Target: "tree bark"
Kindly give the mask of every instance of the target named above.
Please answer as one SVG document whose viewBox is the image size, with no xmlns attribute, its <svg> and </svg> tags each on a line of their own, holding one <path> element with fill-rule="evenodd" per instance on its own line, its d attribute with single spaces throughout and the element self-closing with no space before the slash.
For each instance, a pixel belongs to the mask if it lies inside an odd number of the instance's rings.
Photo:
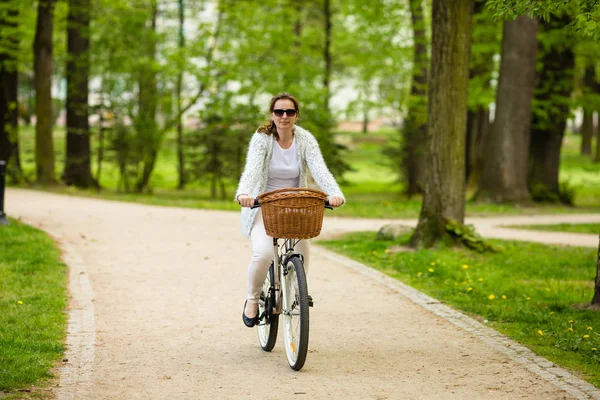
<svg viewBox="0 0 600 400">
<path fill-rule="evenodd" d="M 186 184 L 185 162 L 183 136 L 182 109 L 182 98 L 181 91 L 182 93 L 183 72 L 179 72 L 177 79 L 177 85 L 176 90 L 178 115 L 177 120 L 177 143 L 178 165 L 178 173 L 179 177 L 178 182 L 178 189 L 183 190 Z M 184 0 L 178 0 L 179 22 L 179 41 L 178 45 L 181 52 L 185 47 L 185 36 L 184 31 L 185 15 Z"/>
<path fill-rule="evenodd" d="M 600 304 L 600 236 L 599 238 L 598 256 L 597 263 L 597 271 L 595 280 L 594 295 L 591 303 L 594 304 Z"/>
<path fill-rule="evenodd" d="M 581 155 L 592 155 L 592 139 L 594 135 L 594 123 L 593 119 L 594 111 L 590 109 L 584 108 L 583 113 L 583 118 L 581 128 L 581 135 L 582 139 L 581 144 Z"/>
<path fill-rule="evenodd" d="M 573 87 L 573 81 L 575 60 L 572 46 L 568 43 L 552 44 L 541 58 L 542 69 L 539 73 L 535 91 L 535 98 L 541 107 L 551 104 L 544 112 L 547 116 L 543 119 L 539 117 L 539 113 L 534 114 L 529 161 L 529 189 L 539 192 L 540 188 L 548 194 L 547 201 L 551 198 L 559 198 L 559 175 L 560 155 L 563 137 L 569 112 L 569 100 Z M 560 17 L 553 16 L 550 21 L 543 24 L 545 31 L 562 29 L 570 22 L 570 18 L 567 14 Z"/>
<path fill-rule="evenodd" d="M 67 24 L 67 46 L 68 56 L 66 69 L 67 85 L 66 110 L 66 147 L 65 168 L 62 178 L 67 185 L 72 185 L 83 188 L 96 187 L 98 186 L 91 173 L 90 135 L 88 118 L 89 114 L 88 97 L 89 63 L 89 54 L 90 0 L 69 0 L 69 8 Z"/>
<path fill-rule="evenodd" d="M 471 54 L 469 81 L 476 80 L 481 82 L 479 90 L 486 91 L 492 91 L 491 84 L 495 64 L 491 61 L 497 52 L 496 45 L 498 39 L 491 17 L 485 8 L 486 0 L 475 0 L 473 18 L 472 42 L 478 44 L 478 49 Z M 483 166 L 483 144 L 490 132 L 491 126 L 490 121 L 489 104 L 478 99 L 476 94 L 473 99 L 469 100 L 470 107 L 467 115 L 466 160 L 466 172 L 467 188 L 478 189 Z"/>
<path fill-rule="evenodd" d="M 325 43 L 324 44 L 324 54 L 323 52 L 325 66 L 323 79 L 324 95 L 324 106 L 327 115 L 329 115 L 330 89 L 330 83 L 332 67 L 331 48 L 331 32 L 332 28 L 331 15 L 330 0 L 324 0 L 323 12 L 324 16 Z"/>
<path fill-rule="evenodd" d="M 596 145 L 594 162 L 596 162 L 596 163 L 600 162 L 600 128 L 598 125 L 595 130 L 596 136 Z M 600 124 L 600 114 L 596 113 L 598 120 L 599 126 Z"/>
<path fill-rule="evenodd" d="M 19 108 L 18 97 L 18 64 L 19 44 L 16 20 L 18 16 L 17 2 L 12 2 L 10 5 L 6 15 L 0 16 L 0 28 L 7 33 L 6 42 L 0 45 L 0 160 L 6 161 L 7 165 L 7 173 L 13 181 L 19 182 L 23 180 L 23 176 L 20 163 L 18 133 L 18 112 Z"/>
<path fill-rule="evenodd" d="M 584 108 L 583 120 L 581 130 L 582 141 L 581 144 L 581 154 L 586 155 L 592 155 L 592 141 L 594 134 L 594 125 L 593 118 L 594 110 L 586 104 Z M 586 67 L 583 79 L 584 88 L 591 91 L 596 87 L 595 78 L 595 66 L 591 65 Z"/>
<path fill-rule="evenodd" d="M 141 67 L 139 82 L 139 111 L 137 123 L 137 131 L 143 147 L 142 172 L 136 184 L 136 192 L 142 192 L 147 189 L 156 161 L 161 141 L 161 135 L 158 134 L 156 119 L 156 114 L 158 102 L 156 75 L 153 64 L 156 57 L 156 24 L 158 12 L 158 8 L 156 0 L 152 0 L 150 27 L 145 38 L 145 52 L 144 56 L 150 61 Z"/>
<path fill-rule="evenodd" d="M 489 108 L 483 107 L 479 107 L 474 111 L 469 111 L 467 117 L 466 159 L 466 172 L 467 188 L 479 188 L 484 158 L 484 146 L 485 141 L 489 135 L 491 129 Z"/>
<path fill-rule="evenodd" d="M 497 106 L 495 118 L 491 132 L 484 146 L 485 157 L 483 161 L 483 170 L 477 198 L 497 203 L 528 201 L 530 197 L 527 184 L 527 165 L 531 123 L 531 112 L 535 74 L 537 43 L 536 37 L 538 21 L 527 16 L 521 16 L 514 20 L 504 22 L 500 71 L 496 102 Z"/>
<path fill-rule="evenodd" d="M 54 167 L 54 149 L 52 136 L 53 120 L 51 87 L 51 83 L 53 62 L 52 58 L 53 46 L 52 42 L 53 34 L 53 19 L 56 0 L 38 1 L 38 12 L 36 30 L 34 42 L 34 63 L 36 99 L 35 103 L 36 117 L 36 140 L 35 153 L 37 182 L 44 185 L 51 184 L 56 182 Z"/>
<path fill-rule="evenodd" d="M 425 174 L 425 149 L 427 133 L 427 66 L 428 58 L 426 28 L 423 16 L 422 0 L 409 0 L 413 33 L 413 72 L 408 110 L 403 130 L 404 146 L 402 153 L 402 165 L 406 182 L 405 192 L 408 196 L 423 193 Z"/>
<path fill-rule="evenodd" d="M 423 202 L 418 224 L 411 241 L 412 245 L 418 247 L 429 247 L 449 236 L 447 229 L 448 222 L 452 220 L 464 224 L 465 204 L 465 140 L 471 32 L 471 22 L 473 7 L 473 0 L 457 0 L 453 1 L 433 0 L 432 15 L 432 42 L 430 72 L 428 86 L 428 107 L 427 144 L 425 153 L 427 169 L 425 180 Z"/>
</svg>

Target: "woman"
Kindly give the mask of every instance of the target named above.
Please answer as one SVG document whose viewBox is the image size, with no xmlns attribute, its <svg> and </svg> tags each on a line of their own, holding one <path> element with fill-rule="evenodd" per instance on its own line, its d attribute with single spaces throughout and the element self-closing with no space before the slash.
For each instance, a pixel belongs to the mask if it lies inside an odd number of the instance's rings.
<svg viewBox="0 0 600 400">
<path fill-rule="evenodd" d="M 255 197 L 264 192 L 283 188 L 307 186 L 307 167 L 315 181 L 328 196 L 330 204 L 335 207 L 341 206 L 345 201 L 343 194 L 325 163 L 316 140 L 311 133 L 295 124 L 299 117 L 300 109 L 298 101 L 291 94 L 281 93 L 272 98 L 270 105 L 270 120 L 259 128 L 250 141 L 245 168 L 240 179 L 235 198 L 243 207 L 241 216 L 242 233 L 252 241 L 252 256 L 248 269 L 248 293 L 242 316 L 245 326 L 252 327 L 258 323 L 258 303 L 261 289 L 273 257 L 273 243 L 271 238 L 266 235 L 260 208 L 251 210 Z M 308 271 L 309 255 L 308 240 L 299 242 L 296 250 L 305 257 L 305 271 Z"/>
</svg>

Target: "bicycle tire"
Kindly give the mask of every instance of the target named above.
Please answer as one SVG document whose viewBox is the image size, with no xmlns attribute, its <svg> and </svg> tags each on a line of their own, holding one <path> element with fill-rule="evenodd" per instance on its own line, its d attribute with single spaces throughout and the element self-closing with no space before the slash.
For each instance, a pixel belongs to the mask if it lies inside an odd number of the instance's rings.
<svg viewBox="0 0 600 400">
<path fill-rule="evenodd" d="M 282 279 L 282 284 L 286 284 L 286 291 L 283 296 L 283 308 L 282 313 L 284 321 L 284 344 L 286 356 L 290 366 L 293 370 L 298 371 L 304 366 L 308 350 L 309 332 L 309 311 L 308 290 L 306 276 L 304 270 L 304 265 L 301 259 L 297 257 L 293 257 L 288 260 L 286 267 L 287 273 Z"/>
<path fill-rule="evenodd" d="M 274 282 L 274 268 L 272 263 L 267 276 L 264 282 L 260 297 L 259 307 L 258 312 L 260 316 L 264 314 L 263 319 L 259 320 L 258 331 L 259 342 L 261 347 L 264 351 L 269 352 L 274 348 L 277 339 L 279 315 L 273 313 L 273 309 L 275 305 L 275 298 L 274 287 L 271 282 Z"/>
</svg>

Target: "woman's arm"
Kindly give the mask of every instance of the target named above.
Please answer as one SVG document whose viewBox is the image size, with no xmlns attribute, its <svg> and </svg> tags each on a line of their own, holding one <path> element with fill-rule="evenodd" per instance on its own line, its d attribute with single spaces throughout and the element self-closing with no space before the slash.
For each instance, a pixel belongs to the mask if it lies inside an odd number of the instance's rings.
<svg viewBox="0 0 600 400">
<path fill-rule="evenodd" d="M 340 188 L 335 179 L 329 170 L 325 162 L 316 139 L 311 135 L 307 135 L 307 141 L 308 141 L 305 154 L 307 165 L 315 181 L 323 191 L 329 195 L 330 199 L 333 197 L 340 197 L 345 203 L 345 198 Z"/>
</svg>

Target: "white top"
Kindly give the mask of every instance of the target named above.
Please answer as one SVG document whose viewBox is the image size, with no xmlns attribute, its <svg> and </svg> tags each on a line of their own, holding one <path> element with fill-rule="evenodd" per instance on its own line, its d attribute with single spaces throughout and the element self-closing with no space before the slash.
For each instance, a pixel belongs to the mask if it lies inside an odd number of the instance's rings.
<svg viewBox="0 0 600 400">
<path fill-rule="evenodd" d="M 273 151 L 269 166 L 267 181 L 266 191 L 270 191 L 278 189 L 294 187 L 294 188 L 299 187 L 300 177 L 300 165 L 297 146 L 295 136 L 289 149 L 283 149 L 275 139 L 273 142 Z"/>
</svg>

